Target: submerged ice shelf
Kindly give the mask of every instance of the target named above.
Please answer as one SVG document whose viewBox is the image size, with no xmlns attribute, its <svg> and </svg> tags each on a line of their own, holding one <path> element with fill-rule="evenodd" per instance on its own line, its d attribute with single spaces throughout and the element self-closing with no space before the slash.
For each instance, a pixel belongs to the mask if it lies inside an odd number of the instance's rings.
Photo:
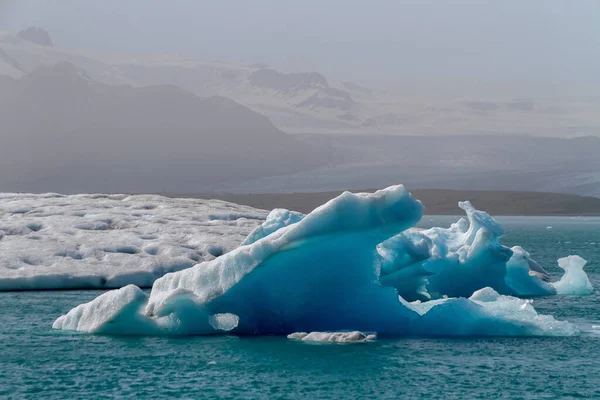
<svg viewBox="0 0 600 400">
<path fill-rule="evenodd" d="M 91 302 L 78 306 L 55 321 L 53 328 L 96 333 L 198 335 L 228 332 L 236 334 L 292 334 L 296 332 L 315 332 L 314 337 L 326 338 L 319 333 L 346 331 L 375 332 L 380 335 L 572 335 L 578 330 L 570 324 L 536 312 L 531 301 L 509 296 L 547 295 L 563 291 L 550 283 L 548 275 L 520 248 L 508 249 L 497 242 L 503 230 L 490 216 L 473 208 L 469 203 L 462 203 L 469 221 L 462 220 L 447 229 L 435 228 L 423 231 L 412 228 L 421 218 L 424 207 L 400 185 L 369 194 L 344 193 L 305 216 L 285 210 L 274 210 L 263 224 L 252 232 L 240 247 L 218 258 L 178 272 L 168 274 L 156 281 L 149 296 L 133 285 L 100 296 Z M 576 292 L 581 284 L 582 264 L 576 261 L 562 264 L 576 278 L 565 280 L 565 286 Z"/>
<path fill-rule="evenodd" d="M 119 288 L 129 284 L 150 288 L 154 280 L 167 273 L 191 267 L 199 262 L 208 261 L 237 247 L 253 229 L 260 225 L 268 213 L 253 208 L 215 200 L 175 199 L 151 195 L 81 195 L 67 196 L 55 194 L 0 194 L 0 290 L 62 289 L 79 288 Z"/>
</svg>

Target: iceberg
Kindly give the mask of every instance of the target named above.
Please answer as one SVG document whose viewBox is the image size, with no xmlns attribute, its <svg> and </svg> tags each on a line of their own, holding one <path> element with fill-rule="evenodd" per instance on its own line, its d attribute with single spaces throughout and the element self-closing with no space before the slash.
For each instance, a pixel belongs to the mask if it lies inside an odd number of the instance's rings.
<svg viewBox="0 0 600 400">
<path fill-rule="evenodd" d="M 409 301 L 435 299 L 445 297 L 468 297 L 481 288 L 490 287 L 502 294 L 520 297 L 531 297 L 561 294 L 584 295 L 594 291 L 583 269 L 586 261 L 577 255 L 558 260 L 560 267 L 566 271 L 560 282 L 550 282 L 551 276 L 520 245 L 509 248 L 500 244 L 499 239 L 505 232 L 498 222 L 486 212 L 475 209 L 468 200 L 458 204 L 466 213 L 466 219 L 462 218 L 448 228 L 435 227 L 425 230 L 411 227 L 377 246 L 380 273 L 379 278 L 381 284 L 394 287 L 400 296 Z M 304 218 L 304 214 L 282 209 L 275 209 L 267 217 L 266 221 L 254 230 L 242 244 L 249 244 L 279 229 L 299 222 Z"/>
<path fill-rule="evenodd" d="M 209 261 L 239 246 L 249 233 L 265 220 L 266 211 L 216 200 L 176 199 L 152 195 L 64 195 L 50 194 L 0 194 L 0 290 L 81 289 L 99 289 L 120 288 L 129 284 L 150 288 L 155 280 L 167 273 L 189 268 L 203 261 Z"/>
<path fill-rule="evenodd" d="M 418 236 L 412 228 L 421 218 L 424 208 L 401 184 L 372 193 L 344 193 L 303 217 L 279 211 L 272 213 L 263 226 L 255 230 L 245 244 L 220 257 L 181 271 L 170 273 L 156 280 L 149 296 L 132 285 L 104 294 L 91 302 L 78 306 L 55 321 L 52 328 L 94 333 L 127 334 L 201 335 L 227 333 L 241 335 L 269 334 L 288 335 L 300 332 L 377 332 L 378 336 L 418 335 L 423 336 L 450 335 L 572 335 L 578 331 L 573 325 L 536 312 L 530 301 L 505 295 L 492 288 L 478 288 L 468 297 L 442 298 L 431 301 L 408 301 L 398 294 L 407 290 L 394 273 L 404 274 L 410 284 L 425 296 L 429 291 L 420 276 L 433 277 L 437 270 L 422 263 L 434 248 L 443 256 L 455 251 L 458 262 L 446 268 L 457 267 L 459 273 L 473 265 L 473 260 L 502 260 L 504 267 L 513 253 L 492 248 L 494 257 L 485 255 L 486 246 L 479 247 L 501 232 L 478 229 L 478 225 L 467 229 L 466 222 L 459 222 L 453 234 L 439 229 L 438 235 L 446 234 L 444 252 L 428 235 Z M 398 262 L 386 264 L 378 245 L 405 232 L 413 233 L 419 240 L 405 240 L 416 245 L 406 255 L 400 250 L 396 255 Z M 493 228 L 492 219 L 465 205 L 474 222 Z M 474 280 L 470 287 L 486 283 L 486 280 Z M 467 242 L 474 249 L 470 254 L 464 246 Z M 500 282 L 499 273 L 491 282 Z M 315 333 L 313 337 L 326 337 Z"/>
</svg>

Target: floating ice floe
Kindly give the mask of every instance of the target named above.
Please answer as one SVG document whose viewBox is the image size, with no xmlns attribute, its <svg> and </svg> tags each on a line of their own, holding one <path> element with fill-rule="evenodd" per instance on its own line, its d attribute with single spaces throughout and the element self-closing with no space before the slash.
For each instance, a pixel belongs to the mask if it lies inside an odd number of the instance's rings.
<svg viewBox="0 0 600 400">
<path fill-rule="evenodd" d="M 320 343 L 363 343 L 376 340 L 376 334 L 367 334 L 357 331 L 353 331 L 349 332 L 297 332 L 287 335 L 288 339 L 296 340 L 305 342 Z"/>
<path fill-rule="evenodd" d="M 571 335 L 578 331 L 573 325 L 536 312 L 530 301 L 502 294 L 498 291 L 547 289 L 546 273 L 522 250 L 502 248 L 496 241 L 502 230 L 487 214 L 474 209 L 467 203 L 462 204 L 471 223 L 463 220 L 449 229 L 436 228 L 426 231 L 410 230 L 422 216 L 423 206 L 400 185 L 369 194 L 344 193 L 303 217 L 287 215 L 280 209 L 251 234 L 245 245 L 211 261 L 201 263 L 191 268 L 168 274 L 156 281 L 149 296 L 133 286 L 106 293 L 91 302 L 77 307 L 55 321 L 53 328 L 95 333 L 197 335 L 225 333 L 240 334 L 291 334 L 295 332 L 376 332 L 381 336 L 414 335 Z M 457 285 L 460 298 L 443 296 Z M 446 277 L 432 286 L 430 279 L 437 275 Z M 522 278 L 528 281 L 517 286 L 513 281 Z M 432 291 L 439 299 L 421 302 L 432 297 Z M 476 276 L 489 273 L 491 278 Z"/>
<path fill-rule="evenodd" d="M 202 261 L 208 261 L 237 247 L 251 231 L 262 223 L 267 213 L 261 210 L 216 200 L 174 199 L 152 195 L 81 195 L 67 196 L 55 194 L 0 194 L 0 290 L 62 289 L 85 288 L 119 288 L 131 283 L 143 287 L 150 287 L 155 280 L 167 273 L 189 268 Z"/>
<path fill-rule="evenodd" d="M 592 294 L 594 290 L 592 285 L 583 269 L 587 261 L 576 255 L 572 255 L 558 260 L 558 264 L 565 272 L 559 282 L 552 283 L 558 294 L 569 295 L 587 295 Z"/>
</svg>

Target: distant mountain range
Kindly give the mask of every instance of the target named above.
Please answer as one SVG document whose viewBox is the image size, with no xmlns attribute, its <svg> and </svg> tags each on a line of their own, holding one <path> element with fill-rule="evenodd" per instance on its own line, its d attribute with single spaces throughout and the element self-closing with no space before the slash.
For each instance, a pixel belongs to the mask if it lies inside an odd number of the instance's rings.
<svg viewBox="0 0 600 400">
<path fill-rule="evenodd" d="M 483 94 L 478 98 L 446 97 L 433 92 L 407 93 L 366 88 L 351 82 L 342 82 L 315 72 L 297 73 L 286 73 L 261 65 L 174 55 L 107 53 L 54 47 L 50 35 L 41 28 L 29 28 L 17 34 L 0 33 L 0 73 L 18 79 L 41 66 L 67 62 L 85 70 L 91 79 L 111 85 L 128 84 L 135 87 L 166 84 L 180 87 L 200 97 L 220 96 L 229 98 L 267 117 L 280 129 L 288 133 L 369 133 L 415 135 L 496 134 L 520 134 L 542 136 L 573 136 L 600 135 L 600 96 L 583 98 L 562 97 L 548 98 L 490 98 Z"/>
</svg>

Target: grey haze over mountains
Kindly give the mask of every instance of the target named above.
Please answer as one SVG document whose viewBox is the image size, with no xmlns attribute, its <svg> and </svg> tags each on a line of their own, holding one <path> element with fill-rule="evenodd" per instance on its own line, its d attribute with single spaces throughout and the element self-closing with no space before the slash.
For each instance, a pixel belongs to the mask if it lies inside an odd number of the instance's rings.
<svg viewBox="0 0 600 400">
<path fill-rule="evenodd" d="M 32 35 L 26 30 L 17 35 L 0 34 L 0 73 L 18 78 L 44 65 L 68 62 L 84 70 L 94 80 L 111 85 L 127 84 L 136 87 L 167 84 L 174 85 L 201 97 L 216 95 L 229 98 L 267 117 L 280 129 L 287 133 L 326 133 L 427 135 L 486 134 L 515 134 L 570 137 L 600 134 L 600 95 L 574 97 L 570 95 L 527 97 L 476 95 L 466 97 L 442 95 L 426 90 L 419 93 L 376 90 L 314 72 L 283 73 L 267 66 L 168 54 L 110 53 L 87 50 L 77 50 L 46 46 L 26 38 Z"/>
<path fill-rule="evenodd" d="M 179 190 L 183 187 L 202 187 L 206 185 L 270 175 L 275 171 L 287 173 L 311 167 L 319 160 L 310 147 L 283 133 L 273 126 L 268 119 L 233 101 L 222 97 L 201 98 L 174 86 L 152 86 L 137 88 L 129 86 L 110 86 L 93 80 L 82 70 L 68 63 L 39 68 L 19 79 L 0 77 L 0 120 L 2 124 L 2 145 L 0 149 L 0 181 L 3 191 L 118 192 L 142 192 L 164 190 Z"/>
<path fill-rule="evenodd" d="M 597 160 L 600 139 L 590 136 L 600 134 L 600 97 L 480 98 L 455 98 L 416 96 L 368 88 L 313 72 L 285 73 L 267 66 L 172 55 L 111 53 L 58 48 L 49 34 L 40 28 L 29 28 L 17 34 L 0 33 L 0 191 L 113 192 L 152 192 L 205 193 L 211 191 L 254 192 L 313 191 L 377 187 L 400 182 L 414 188 L 492 189 L 554 191 L 600 195 L 600 165 Z"/>
<path fill-rule="evenodd" d="M 284 176 L 265 177 L 239 184 L 222 186 L 221 191 L 235 193 L 319 192 L 346 189 L 363 189 L 367 187 L 383 187 L 400 181 L 412 189 L 506 190 L 572 193 L 584 195 L 600 196 L 600 138 L 593 136 L 573 138 L 555 138 L 507 135 L 473 136 L 425 136 L 357 135 L 350 136 L 330 135 L 296 135 L 301 139 L 328 151 L 330 159 L 327 164 L 311 170 Z"/>
</svg>

